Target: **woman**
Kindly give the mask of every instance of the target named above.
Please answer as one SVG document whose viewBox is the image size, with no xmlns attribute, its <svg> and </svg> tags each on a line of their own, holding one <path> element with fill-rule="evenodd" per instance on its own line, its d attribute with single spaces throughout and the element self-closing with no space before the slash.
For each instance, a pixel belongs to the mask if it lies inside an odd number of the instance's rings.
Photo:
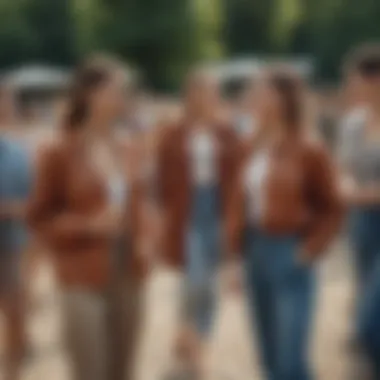
<svg viewBox="0 0 380 380">
<path fill-rule="evenodd" d="M 343 168 L 345 172 L 344 188 L 346 199 L 352 210 L 351 236 L 355 253 L 355 260 L 358 279 L 358 331 L 359 337 L 375 373 L 376 379 L 380 377 L 380 237 L 380 110 L 380 46 L 368 46 L 358 50 L 350 60 L 348 88 L 359 98 L 357 105 L 345 118 L 341 126 L 341 156 Z"/>
<path fill-rule="evenodd" d="M 14 100 L 11 92 L 3 84 L 0 89 L 0 219 L 0 311 L 4 314 L 6 335 L 5 354 L 5 380 L 18 380 L 21 364 L 26 352 L 25 315 L 25 293 L 22 265 L 30 244 L 27 234 L 25 223 L 25 209 L 32 182 L 32 168 L 30 164 L 30 155 L 25 146 L 13 136 L 14 130 L 13 118 Z"/>
<path fill-rule="evenodd" d="M 62 294 L 66 343 L 73 366 L 74 379 L 85 380 L 133 379 L 132 366 L 142 314 L 141 304 L 142 282 L 146 264 L 137 249 L 141 224 L 140 201 L 142 195 L 138 158 L 131 149 L 117 139 L 113 128 L 124 109 L 124 94 L 125 88 L 124 73 L 118 64 L 103 58 L 98 58 L 84 63 L 75 72 L 62 132 L 55 142 L 48 146 L 40 157 L 36 182 L 28 217 L 30 224 L 50 249 L 57 276 L 61 286 Z"/>
<path fill-rule="evenodd" d="M 342 207 L 340 203 L 335 171 L 328 153 L 321 145 L 310 139 L 303 120 L 304 96 L 300 79 L 290 71 L 278 69 L 264 74 L 257 83 L 257 115 L 260 131 L 260 138 L 243 161 L 232 199 L 229 234 L 230 250 L 237 252 L 243 230 L 246 278 L 249 307 L 252 319 L 257 322 L 257 329 L 266 378 L 272 380 L 307 380 L 312 378 L 308 364 L 307 354 L 315 288 L 313 271 L 314 263 L 323 253 L 338 230 L 342 216 Z"/>
<path fill-rule="evenodd" d="M 255 106 L 256 102 L 255 95 L 256 97 L 255 90 L 254 81 L 252 78 L 246 85 L 240 96 L 238 103 L 235 108 L 235 126 L 237 133 L 242 139 L 246 140 L 254 134 L 256 129 L 256 123 Z"/>
<path fill-rule="evenodd" d="M 178 358 L 193 377 L 199 380 L 205 373 L 205 360 L 206 348 L 213 325 L 216 298 L 215 291 L 217 270 L 222 259 L 223 242 L 222 237 L 227 201 L 235 175 L 236 147 L 236 138 L 232 129 L 218 119 L 219 98 L 218 87 L 212 78 L 202 72 L 195 72 L 188 78 L 184 93 L 184 114 L 180 121 L 173 122 L 162 130 L 162 138 L 158 150 L 158 186 L 160 203 L 165 225 L 164 236 L 164 252 L 166 261 L 185 275 L 182 299 L 182 320 L 176 343 L 176 353 Z"/>
</svg>

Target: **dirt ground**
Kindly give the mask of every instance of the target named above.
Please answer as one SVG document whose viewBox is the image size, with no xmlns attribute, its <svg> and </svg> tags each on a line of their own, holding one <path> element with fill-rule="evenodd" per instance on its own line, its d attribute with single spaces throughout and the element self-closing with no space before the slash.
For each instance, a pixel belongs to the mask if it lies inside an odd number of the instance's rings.
<svg viewBox="0 0 380 380">
<path fill-rule="evenodd" d="M 347 380 L 349 371 L 347 352 L 347 344 L 350 334 L 350 320 L 353 296 L 352 278 L 347 251 L 344 244 L 339 244 L 332 251 L 328 258 L 324 260 L 319 269 L 319 292 L 312 351 L 313 365 L 317 373 L 317 380 Z M 33 311 L 29 314 L 28 333 L 33 345 L 34 354 L 24 369 L 22 380 L 70 380 L 70 371 L 60 339 L 60 320 L 58 291 L 54 283 L 54 278 L 48 265 L 44 265 L 39 268 L 32 291 Z M 177 293 L 179 281 L 178 276 L 159 269 L 148 284 L 146 301 L 147 315 L 139 358 L 138 373 L 135 380 L 159 380 L 170 364 L 170 344 L 172 340 L 176 319 Z M 243 296 L 233 296 L 221 295 L 219 310 L 212 346 L 212 354 L 213 380 L 260 380 L 260 369 L 255 348 L 250 338 L 254 336 L 248 329 L 245 313 Z"/>
</svg>

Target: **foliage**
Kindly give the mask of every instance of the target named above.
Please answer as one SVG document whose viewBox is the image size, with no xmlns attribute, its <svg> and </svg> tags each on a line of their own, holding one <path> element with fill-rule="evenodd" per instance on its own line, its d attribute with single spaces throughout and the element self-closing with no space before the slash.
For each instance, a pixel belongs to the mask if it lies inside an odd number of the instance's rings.
<svg viewBox="0 0 380 380">
<path fill-rule="evenodd" d="M 71 12 L 69 0 L 51 1 L 53 0 L 0 0 L 0 67 L 7 67 L 33 61 L 45 61 L 60 64 L 66 64 L 71 62 L 74 57 L 71 26 Z"/>
<path fill-rule="evenodd" d="M 343 56 L 352 46 L 369 40 L 373 41 L 380 38 L 380 2 L 376 0 L 360 0 L 360 6 L 356 0 L 11 0 L 0 0 L 0 68 L 4 69 L 18 64 L 39 61 L 70 65 L 78 59 L 95 51 L 112 52 L 139 68 L 144 74 L 148 82 L 158 88 L 169 89 L 177 87 L 183 75 L 194 62 L 231 56 L 266 54 L 307 54 L 316 57 L 321 78 L 332 79 L 337 77 Z"/>
<path fill-rule="evenodd" d="M 132 64 L 138 67 L 145 73 L 147 81 L 158 87 L 173 86 L 175 81 L 195 58 L 195 48 L 193 44 L 193 37 L 195 33 L 195 25 L 190 0 L 135 0 L 123 1 L 119 0 L 105 1 L 98 0 L 95 4 L 95 9 L 83 9 L 77 20 L 79 27 L 88 26 L 84 32 L 86 37 L 81 44 L 83 54 L 93 50 L 111 51 L 125 58 Z M 92 13 L 96 17 L 88 18 L 88 13 Z"/>
</svg>

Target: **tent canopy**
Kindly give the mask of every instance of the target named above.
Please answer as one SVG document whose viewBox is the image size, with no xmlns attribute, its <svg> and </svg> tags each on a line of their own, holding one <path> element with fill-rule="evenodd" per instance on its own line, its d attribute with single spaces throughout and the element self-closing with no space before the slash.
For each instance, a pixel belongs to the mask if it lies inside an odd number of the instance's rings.
<svg viewBox="0 0 380 380">
<path fill-rule="evenodd" d="M 4 75 L 4 82 L 16 91 L 35 90 L 58 90 L 67 88 L 70 77 L 69 71 L 52 66 L 42 65 L 28 65 L 30 66 L 25 66 L 12 70 Z"/>
</svg>

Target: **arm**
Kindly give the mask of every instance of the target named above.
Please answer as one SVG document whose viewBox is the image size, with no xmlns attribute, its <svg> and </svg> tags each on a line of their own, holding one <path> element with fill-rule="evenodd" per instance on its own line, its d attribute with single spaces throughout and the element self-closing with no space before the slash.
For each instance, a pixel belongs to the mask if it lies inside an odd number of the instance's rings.
<svg viewBox="0 0 380 380">
<path fill-rule="evenodd" d="M 344 208 L 340 192 L 338 181 L 338 175 L 330 156 L 326 149 L 321 146 L 310 146 L 305 160 L 307 163 L 308 196 L 313 212 L 313 220 L 304 240 L 302 250 L 306 256 L 317 256 L 326 248 L 338 232 L 343 220 L 344 212 Z"/>
<path fill-rule="evenodd" d="M 247 141 L 241 141 L 234 132 L 227 135 L 227 141 L 229 153 L 228 158 L 227 168 L 222 175 L 227 183 L 226 202 L 226 214 L 225 223 L 226 245 L 227 261 L 233 260 L 237 259 L 241 249 L 241 238 L 244 221 L 244 200 L 242 176 L 243 168 L 248 149 L 254 149 L 254 140 L 250 140 L 251 145 L 247 145 Z"/>
<path fill-rule="evenodd" d="M 150 238 L 147 226 L 147 213 L 146 206 L 148 198 L 148 187 L 149 183 L 143 171 L 143 166 L 146 158 L 144 154 L 140 154 L 143 147 L 135 144 L 133 147 L 129 144 L 125 144 L 124 149 L 128 153 L 126 157 L 127 177 L 130 188 L 129 193 L 127 218 L 126 222 L 127 230 L 127 243 L 131 251 L 139 273 L 144 275 L 149 269 L 153 250 L 148 247 L 146 243 Z"/>
<path fill-rule="evenodd" d="M 242 248 L 241 245 L 241 239 L 242 231 L 244 228 L 244 199 L 243 188 L 241 178 L 240 173 L 233 185 L 227 207 L 227 219 L 226 234 L 227 256 L 227 260 L 235 260 L 238 256 Z"/>
<path fill-rule="evenodd" d="M 359 186 L 356 182 L 352 181 L 352 182 L 342 186 L 343 187 L 342 191 L 345 200 L 348 205 L 363 206 L 380 205 L 380 184 L 376 183 L 364 186 Z M 348 181 L 348 178 L 345 179 Z"/>
<path fill-rule="evenodd" d="M 27 210 L 27 221 L 31 227 L 43 241 L 49 245 L 54 247 L 62 241 L 74 239 L 86 236 L 91 232 L 90 224 L 88 219 L 71 211 L 65 210 L 64 187 L 65 189 L 65 162 L 61 151 L 56 146 L 52 146 L 45 149 L 41 154 L 38 160 L 37 167 L 32 195 Z"/>
<path fill-rule="evenodd" d="M 0 219 L 3 220 L 5 219 L 10 220 L 10 219 L 15 220 L 22 220 L 25 214 L 25 201 L 17 200 L 11 200 L 13 201 L 7 200 L 9 201 L 2 201 L 0 204 Z"/>
</svg>

